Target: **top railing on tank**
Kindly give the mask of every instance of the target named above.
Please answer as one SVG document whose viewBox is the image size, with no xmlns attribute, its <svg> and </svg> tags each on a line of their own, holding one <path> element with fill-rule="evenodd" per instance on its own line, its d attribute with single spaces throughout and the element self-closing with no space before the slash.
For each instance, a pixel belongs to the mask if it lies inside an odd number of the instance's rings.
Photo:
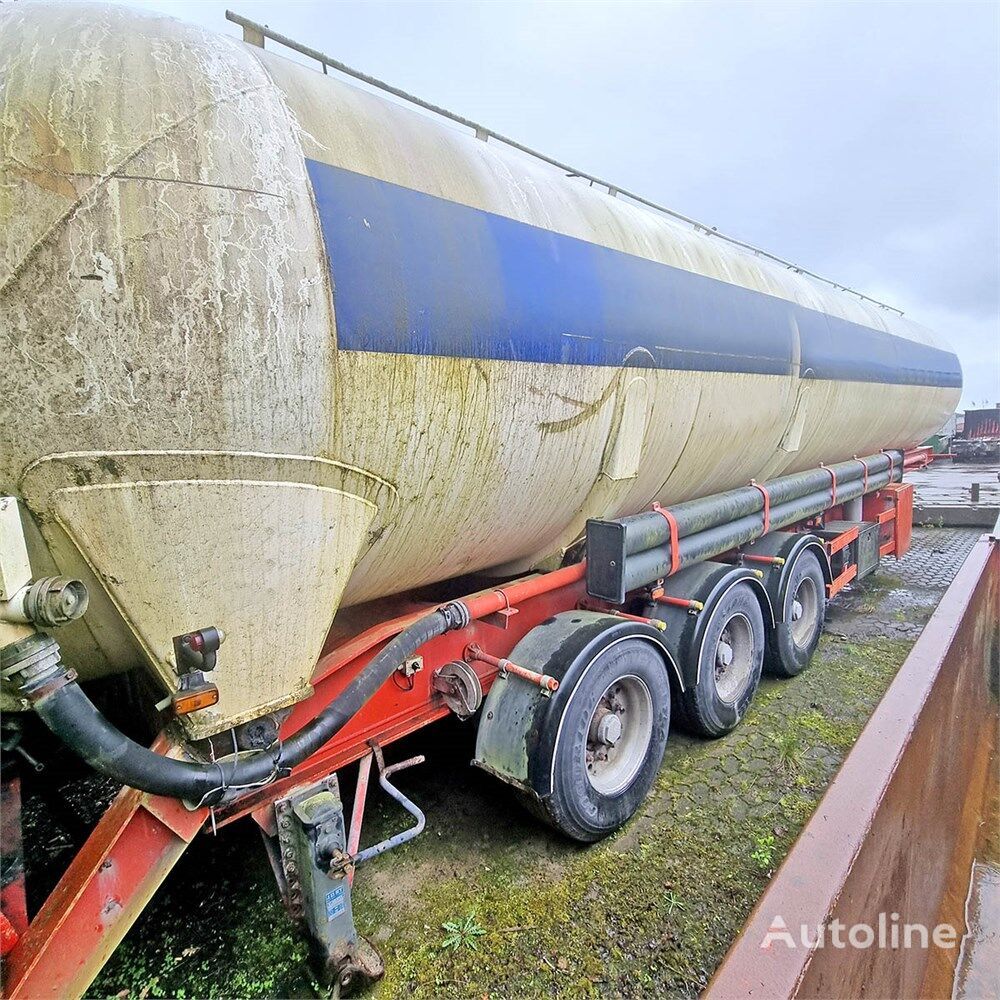
<svg viewBox="0 0 1000 1000">
<path fill-rule="evenodd" d="M 319 62 L 325 74 L 330 68 L 472 130 L 477 138 L 485 142 L 492 139 L 559 169 L 571 177 L 580 178 L 605 189 L 613 197 L 620 195 L 634 202 L 691 226 L 697 231 L 748 251 L 759 257 L 764 258 L 850 294 L 884 309 L 903 315 L 903 311 L 784 259 L 768 251 L 720 232 L 716 229 L 586 172 L 573 167 L 462 116 L 429 102 L 298 42 L 227 9 L 226 18 L 243 28 L 243 41 L 264 48 L 266 38 Z"/>
</svg>

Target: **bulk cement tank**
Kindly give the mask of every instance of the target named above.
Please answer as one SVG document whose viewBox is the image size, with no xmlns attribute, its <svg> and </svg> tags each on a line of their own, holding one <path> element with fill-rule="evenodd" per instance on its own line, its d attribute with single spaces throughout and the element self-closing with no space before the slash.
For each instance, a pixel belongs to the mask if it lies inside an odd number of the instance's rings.
<svg viewBox="0 0 1000 1000">
<path fill-rule="evenodd" d="M 59 637 L 68 658 L 85 678 L 147 662 L 170 691 L 177 685 L 172 637 L 210 623 L 226 631 L 219 704 L 185 718 L 189 737 L 204 736 L 302 699 L 336 609 L 476 570 L 515 572 L 557 561 L 591 517 L 617 516 L 876 450 L 913 444 L 941 425 L 960 397 L 957 357 L 924 329 L 884 309 L 336 78 L 236 40 L 127 7 L 21 2 L 0 10 L 0 492 L 19 497 L 34 570 L 79 576 L 90 586 L 91 611 Z"/>
</svg>

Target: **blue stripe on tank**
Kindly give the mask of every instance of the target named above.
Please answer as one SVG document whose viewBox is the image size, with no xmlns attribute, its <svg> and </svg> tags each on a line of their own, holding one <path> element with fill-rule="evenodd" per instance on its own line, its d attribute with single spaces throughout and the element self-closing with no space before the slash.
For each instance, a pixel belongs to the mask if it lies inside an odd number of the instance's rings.
<svg viewBox="0 0 1000 1000">
<path fill-rule="evenodd" d="M 307 160 L 330 264 L 340 349 L 563 364 L 651 367 L 682 370 L 785 374 L 791 372 L 795 324 L 801 339 L 801 371 L 811 368 L 815 378 L 960 387 L 961 374 L 956 355 L 743 287 L 605 247 L 312 160 Z"/>
</svg>

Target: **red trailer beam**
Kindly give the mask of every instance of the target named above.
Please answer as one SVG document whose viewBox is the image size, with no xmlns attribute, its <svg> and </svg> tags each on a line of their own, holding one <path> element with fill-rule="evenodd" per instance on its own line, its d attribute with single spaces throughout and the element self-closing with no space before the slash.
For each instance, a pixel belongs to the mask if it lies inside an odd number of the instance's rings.
<svg viewBox="0 0 1000 1000">
<path fill-rule="evenodd" d="M 450 714 L 440 694 L 432 689 L 431 678 L 434 670 L 451 661 L 464 660 L 469 644 L 491 648 L 502 656 L 508 654 L 527 632 L 554 614 L 575 608 L 585 596 L 585 563 L 581 562 L 546 574 L 535 575 L 462 599 L 472 619 L 466 628 L 441 635 L 421 646 L 422 668 L 409 679 L 407 687 L 389 680 L 330 742 L 296 768 L 289 777 L 242 795 L 238 800 L 215 810 L 218 825 L 227 824 L 307 781 L 322 778 L 369 753 L 368 741 L 375 739 L 382 747 Z M 375 626 L 350 639 L 321 658 L 313 678 L 314 695 L 294 707 L 281 732 L 284 739 L 305 725 L 332 702 L 388 641 L 434 607 L 430 606 Z M 499 672 L 495 666 L 480 659 L 469 664 L 477 673 L 485 695 Z M 519 612 L 507 617 L 502 627 L 488 621 L 489 616 L 513 607 Z"/>
<path fill-rule="evenodd" d="M 5 962 L 4 995 L 8 1000 L 61 1000 L 82 996 L 206 819 L 208 809 L 190 810 L 175 800 L 124 788 L 117 796 Z"/>
<path fill-rule="evenodd" d="M 0 934 L 0 956 L 5 956 L 12 950 L 29 925 L 26 898 L 22 832 L 20 778 L 15 774 L 3 774 L 0 783 L 0 861 L 2 868 L 0 875 Z"/>
</svg>

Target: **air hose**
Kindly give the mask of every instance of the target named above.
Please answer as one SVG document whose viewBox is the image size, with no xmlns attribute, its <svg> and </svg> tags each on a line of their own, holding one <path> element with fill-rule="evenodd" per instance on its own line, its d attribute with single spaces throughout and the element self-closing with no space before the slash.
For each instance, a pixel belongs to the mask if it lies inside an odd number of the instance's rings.
<svg viewBox="0 0 1000 1000">
<path fill-rule="evenodd" d="M 213 762 L 182 761 L 156 753 L 127 738 L 102 715 L 75 681 L 75 674 L 63 664 L 58 644 L 47 634 L 38 632 L 0 649 L 0 675 L 18 685 L 21 695 L 30 701 L 42 722 L 97 771 L 121 783 L 146 792 L 182 799 L 197 806 L 214 805 L 235 795 L 239 790 L 264 785 L 286 774 L 333 738 L 391 676 L 399 665 L 427 641 L 469 623 L 469 610 L 457 600 L 423 617 L 393 638 L 315 719 L 270 750 Z"/>
</svg>

